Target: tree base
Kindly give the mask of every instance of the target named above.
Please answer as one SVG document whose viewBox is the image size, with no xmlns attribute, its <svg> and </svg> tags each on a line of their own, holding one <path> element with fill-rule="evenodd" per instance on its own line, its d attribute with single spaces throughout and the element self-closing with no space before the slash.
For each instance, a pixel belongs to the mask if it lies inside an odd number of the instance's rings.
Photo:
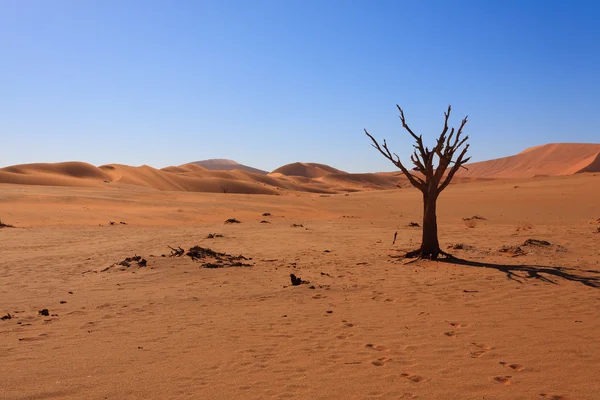
<svg viewBox="0 0 600 400">
<path fill-rule="evenodd" d="M 444 258 L 450 259 L 454 258 L 454 256 L 439 249 L 432 251 L 424 251 L 420 248 L 406 253 L 405 258 L 427 259 L 432 260 L 437 260 L 441 256 L 446 257 Z"/>
</svg>

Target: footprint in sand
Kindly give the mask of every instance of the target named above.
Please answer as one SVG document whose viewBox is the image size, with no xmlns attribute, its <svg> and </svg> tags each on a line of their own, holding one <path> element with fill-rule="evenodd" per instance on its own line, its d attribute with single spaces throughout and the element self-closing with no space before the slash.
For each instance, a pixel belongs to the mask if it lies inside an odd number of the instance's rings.
<svg viewBox="0 0 600 400">
<path fill-rule="evenodd" d="M 476 343 L 472 343 L 472 345 L 473 345 L 480 349 L 481 350 L 472 351 L 471 353 L 471 357 L 476 358 L 480 358 L 484 355 L 490 350 L 492 350 L 492 347 L 486 344 Z"/>
<path fill-rule="evenodd" d="M 512 376 L 497 376 L 493 378 L 495 382 L 501 383 L 505 385 L 510 385 Z"/>
<path fill-rule="evenodd" d="M 387 362 L 391 360 L 390 358 L 386 357 L 382 357 L 372 362 L 373 365 L 378 366 L 384 366 Z"/>
<path fill-rule="evenodd" d="M 555 395 L 543 393 L 540 393 L 540 396 L 545 399 L 550 400 L 566 400 L 566 397 L 561 395 Z"/>
<path fill-rule="evenodd" d="M 370 344 L 370 343 L 365 345 L 366 348 L 369 348 L 377 351 L 388 352 L 390 351 L 390 349 L 384 346 L 380 345 Z"/>
<path fill-rule="evenodd" d="M 340 321 L 342 322 L 344 326 L 349 327 L 353 327 L 356 325 L 345 320 Z"/>
<path fill-rule="evenodd" d="M 520 372 L 524 370 L 525 369 L 523 365 L 519 364 L 509 364 L 505 362 L 501 361 L 500 364 L 508 367 L 518 372 Z"/>
<path fill-rule="evenodd" d="M 27 341 L 25 342 L 31 341 L 35 341 L 44 339 L 49 335 L 47 334 L 43 333 L 35 337 L 25 337 L 17 339 L 20 341 Z"/>
<path fill-rule="evenodd" d="M 407 373 L 402 373 L 401 376 L 406 378 L 411 381 L 417 383 L 422 381 L 425 379 L 422 377 L 409 372 Z"/>
</svg>

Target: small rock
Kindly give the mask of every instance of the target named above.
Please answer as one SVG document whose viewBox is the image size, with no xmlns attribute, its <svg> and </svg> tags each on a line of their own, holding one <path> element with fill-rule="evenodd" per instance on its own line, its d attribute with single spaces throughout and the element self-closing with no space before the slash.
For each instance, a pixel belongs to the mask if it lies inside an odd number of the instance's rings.
<svg viewBox="0 0 600 400">
<path fill-rule="evenodd" d="M 290 274 L 290 276 L 291 282 L 293 286 L 297 286 L 303 284 L 307 284 L 310 282 L 300 279 L 302 278 L 298 277 L 294 274 Z"/>
<path fill-rule="evenodd" d="M 45 316 L 49 316 L 50 314 L 48 309 L 43 309 L 39 311 L 39 315 Z"/>
</svg>

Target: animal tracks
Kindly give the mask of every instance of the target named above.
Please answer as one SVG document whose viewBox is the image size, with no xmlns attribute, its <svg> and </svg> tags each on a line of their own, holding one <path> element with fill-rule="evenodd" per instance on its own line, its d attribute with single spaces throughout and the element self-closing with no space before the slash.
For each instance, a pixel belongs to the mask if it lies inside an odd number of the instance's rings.
<svg viewBox="0 0 600 400">
<path fill-rule="evenodd" d="M 366 344 L 365 347 L 368 348 L 378 351 L 387 352 L 391 351 L 390 350 L 390 349 L 384 346 L 380 345 L 370 344 Z"/>
<path fill-rule="evenodd" d="M 506 385 L 510 385 L 512 376 L 497 376 L 492 379 L 496 382 L 499 383 Z"/>
<path fill-rule="evenodd" d="M 406 378 L 411 381 L 416 383 L 420 382 L 424 380 L 424 378 L 418 375 L 416 375 L 412 373 L 406 372 L 408 373 L 402 373 L 401 376 Z"/>
<path fill-rule="evenodd" d="M 555 395 L 543 393 L 540 393 L 540 395 L 543 399 L 550 400 L 566 400 L 566 397 L 565 397 L 561 395 Z"/>
<path fill-rule="evenodd" d="M 479 343 L 477 343 L 473 342 L 472 345 L 479 349 L 471 352 L 471 357 L 474 358 L 479 358 L 483 357 L 486 353 L 493 349 L 490 345 Z"/>
<path fill-rule="evenodd" d="M 505 362 L 501 361 L 500 364 L 508 367 L 518 372 L 520 372 L 524 370 L 525 369 L 523 365 L 519 364 L 509 364 Z"/>
<path fill-rule="evenodd" d="M 444 335 L 452 338 L 456 338 L 458 334 L 458 332 L 454 331 L 468 326 L 468 324 L 464 324 L 456 322 L 447 322 L 456 330 L 451 330 L 443 333 L 445 334 Z"/>
<path fill-rule="evenodd" d="M 383 366 L 392 359 L 388 358 L 390 357 L 382 357 L 374 361 L 372 361 L 372 364 L 376 366 Z"/>
<path fill-rule="evenodd" d="M 341 321 L 345 327 L 351 328 L 355 326 L 355 324 L 351 323 L 346 320 L 343 320 Z"/>
</svg>

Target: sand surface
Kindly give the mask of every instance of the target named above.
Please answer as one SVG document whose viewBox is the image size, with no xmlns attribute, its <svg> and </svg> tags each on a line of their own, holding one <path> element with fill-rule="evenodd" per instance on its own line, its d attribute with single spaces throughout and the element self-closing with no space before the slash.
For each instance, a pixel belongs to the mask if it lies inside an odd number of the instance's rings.
<svg viewBox="0 0 600 400">
<path fill-rule="evenodd" d="M 409 189 L 330 195 L 291 192 L 280 196 L 172 192 L 134 186 L 120 188 L 33 186 L 0 184 L 0 219 L 16 228 L 0 228 L 0 314 L 13 316 L 0 322 L 0 399 L 597 399 L 600 392 L 600 234 L 593 233 L 600 225 L 600 174 L 581 174 L 573 176 L 511 181 L 478 182 L 452 185 L 439 197 L 438 210 L 440 242 L 444 248 L 462 242 L 464 249 L 449 250 L 469 263 L 417 262 L 405 265 L 398 255 L 420 243 L 420 229 L 405 226 L 412 221 L 420 222 L 421 206 L 419 192 Z M 249 258 L 252 266 L 208 269 L 187 257 L 160 257 L 179 245 L 186 250 L 195 245 Z M 521 246 L 522 254 L 497 252 L 501 247 L 519 245 L 529 238 L 549 241 L 552 247 Z M 147 267 L 136 266 L 106 268 L 136 254 L 147 259 Z M 290 272 L 311 283 L 290 287 Z M 222 224 L 227 218 L 237 218 L 241 224 Z M 487 219 L 462 221 L 476 215 Z M 394 246 L 391 241 L 396 230 L 399 236 Z M 224 235 L 207 240 L 209 233 Z M 49 317 L 38 314 L 48 308 Z"/>
</svg>

